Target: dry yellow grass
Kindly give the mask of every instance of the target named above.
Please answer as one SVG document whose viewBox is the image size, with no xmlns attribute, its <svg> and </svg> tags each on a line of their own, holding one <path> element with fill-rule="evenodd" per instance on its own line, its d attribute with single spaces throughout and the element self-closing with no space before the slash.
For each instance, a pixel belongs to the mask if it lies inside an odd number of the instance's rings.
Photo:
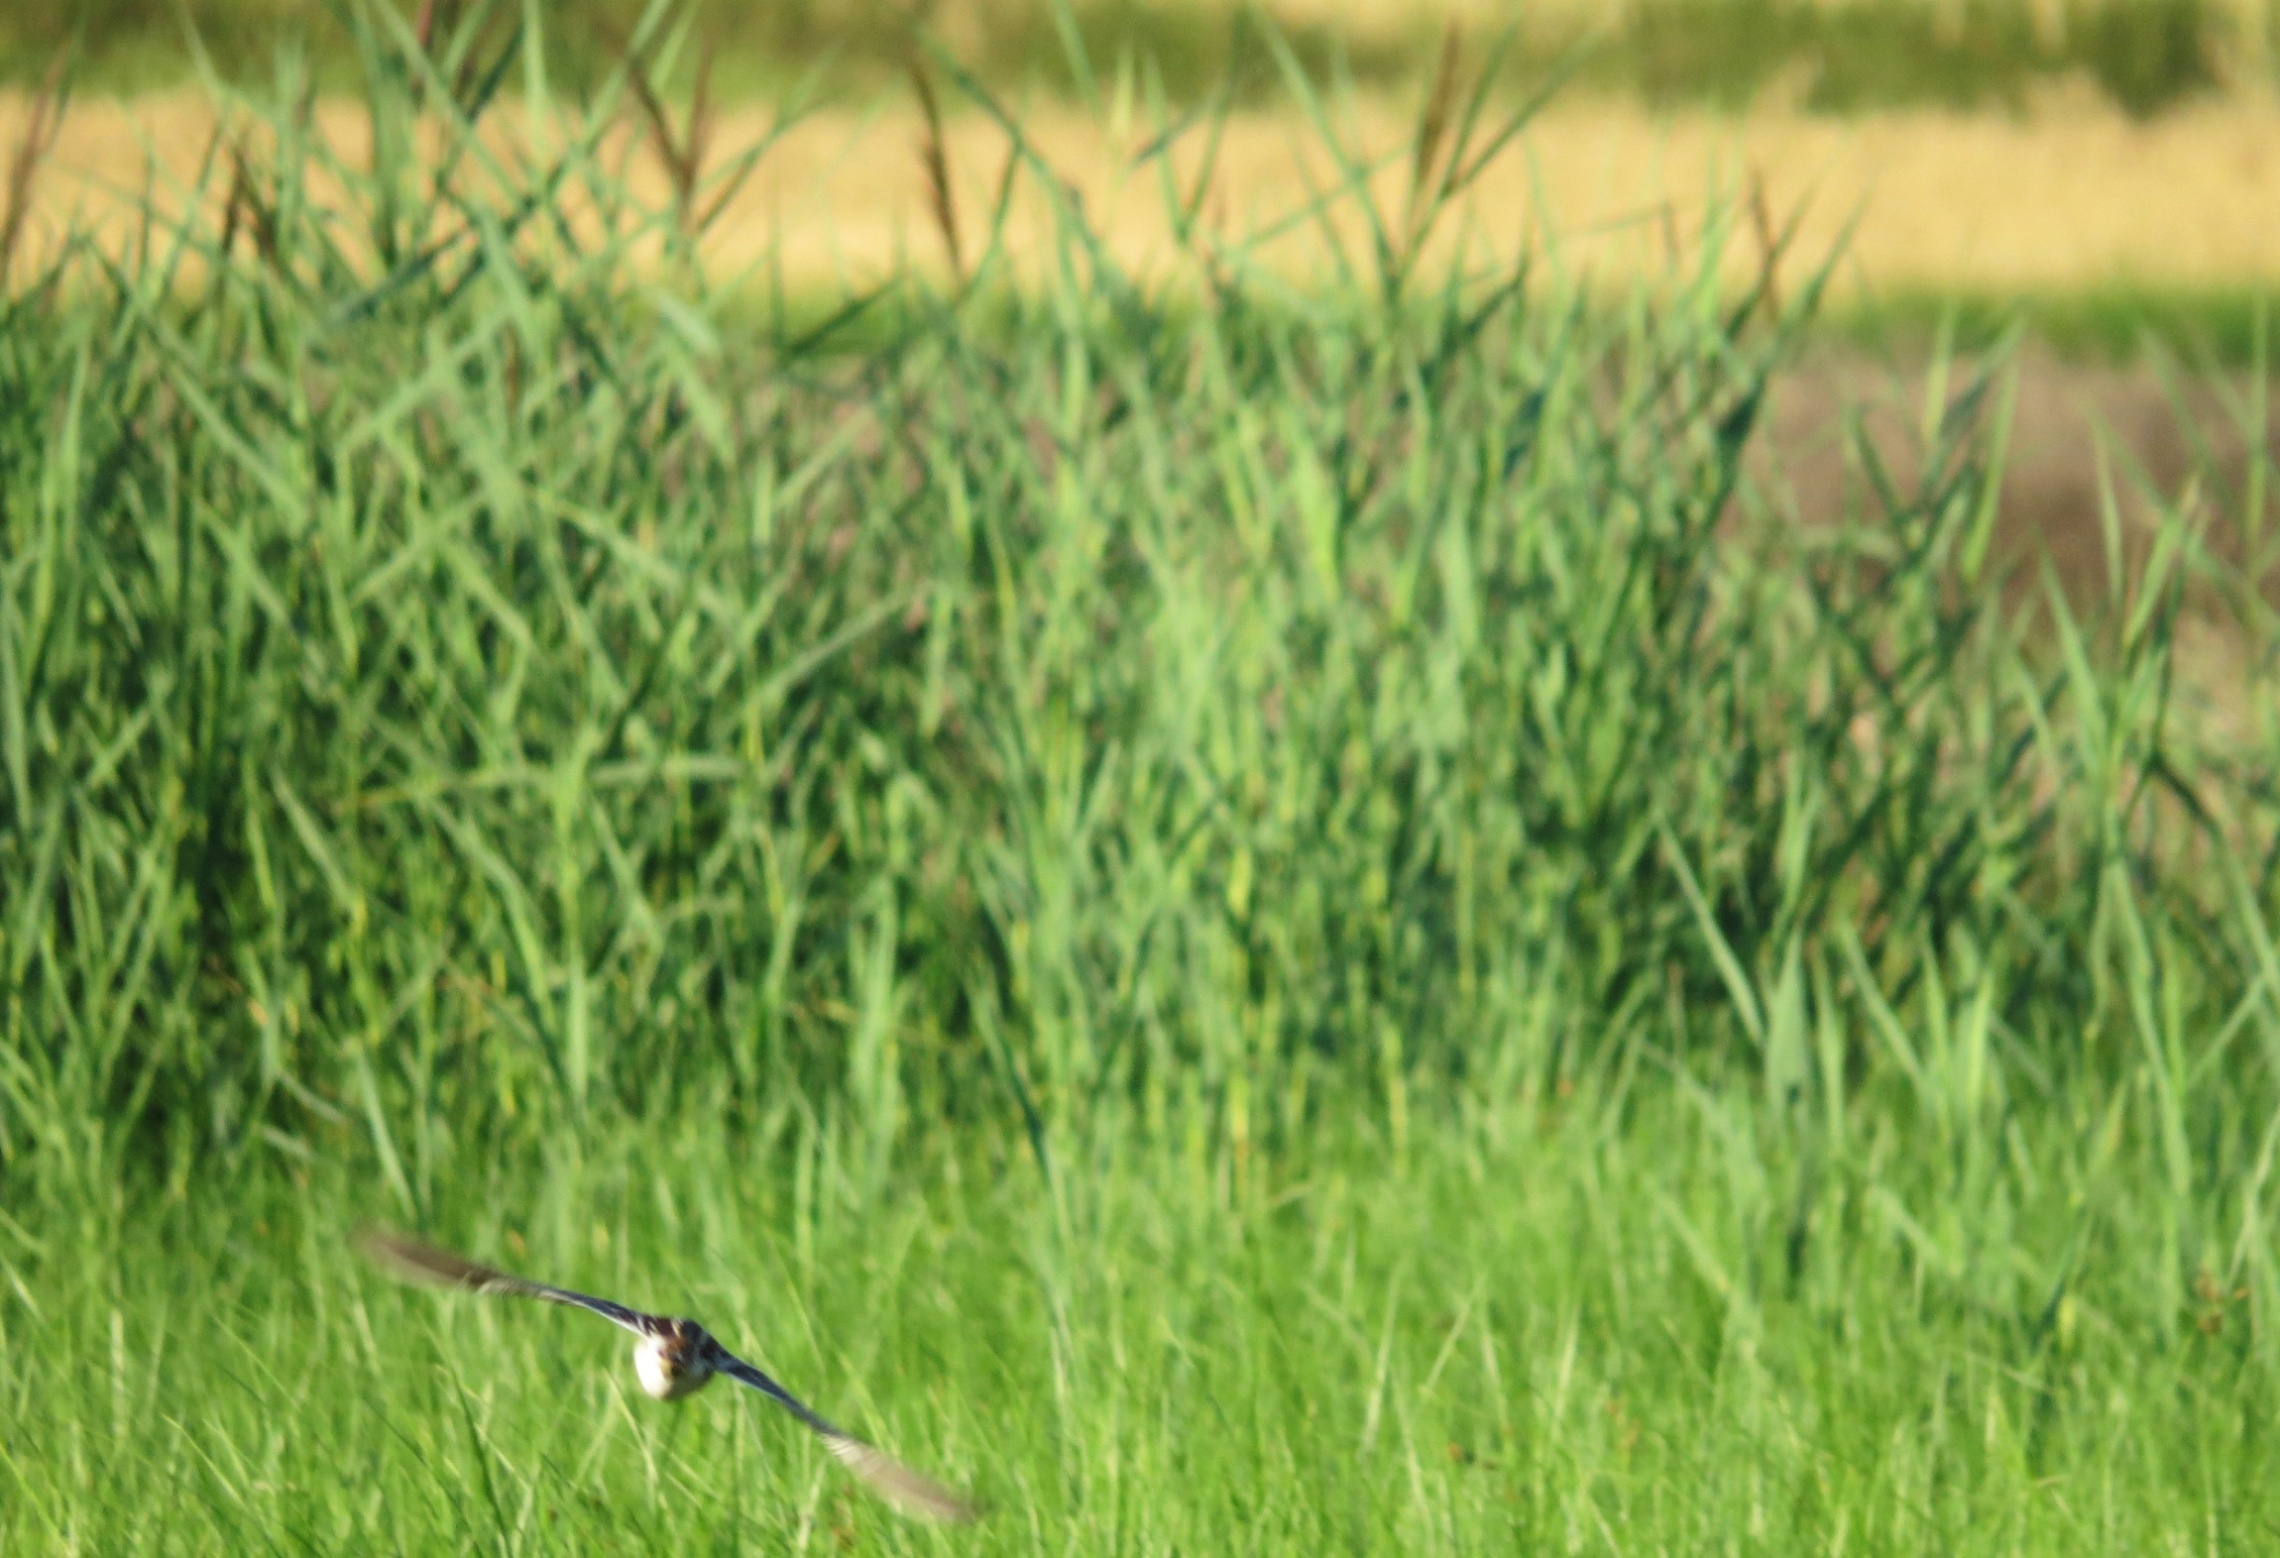
<svg viewBox="0 0 2280 1558">
<path fill-rule="evenodd" d="M 1847 222 L 1858 219 L 1842 271 L 1843 288 L 2051 293 L 2114 285 L 2232 289 L 2280 280 L 2280 107 L 2239 98 L 2137 124 L 2087 99 L 2054 102 L 2025 120 L 1915 112 L 1840 120 L 1771 112 L 1738 119 L 1697 112 L 1655 116 L 1627 103 L 1581 100 L 1554 108 L 1478 185 L 1460 224 L 1474 253 L 1550 245 L 1563 266 L 1611 280 L 1663 272 L 1673 251 L 1697 253 L 1706 211 L 1760 180 L 1776 217 L 1800 211 L 1799 266 L 1834 249 Z M 867 114 L 834 111 L 806 122 L 780 144 L 723 215 L 709 254 L 722 273 L 776 254 L 792 287 L 872 279 L 907 253 L 925 265 L 946 265 L 921 162 L 922 123 L 914 104 L 898 101 Z M 75 220 L 123 238 L 142 190 L 175 209 L 214 131 L 214 110 L 200 98 L 182 95 L 77 104 L 39 181 L 29 247 L 36 251 Z M 1154 128 L 1129 117 L 1100 122 L 1063 107 L 1043 107 L 1028 121 L 1036 143 L 1123 260 L 1144 270 L 1178 266 L 1157 171 L 1131 165 Z M 1234 240 L 1285 218 L 1334 181 L 1329 160 L 1306 125 L 1288 114 L 1243 114 L 1230 122 L 1205 212 L 1213 231 Z M 1007 154 L 1003 134 L 978 115 L 951 116 L 946 159 L 970 248 Z M 1397 213 L 1406 187 L 1414 108 L 1374 101 L 1352 113 L 1348 136 L 1383 162 L 1373 188 L 1382 209 Z M 1277 267 L 1304 276 L 1329 262 L 1325 230 L 1309 225 L 1267 249 Z M 349 104 L 322 104 L 319 127 L 350 159 L 361 158 L 361 120 Z M 765 110 L 727 113 L 714 140 L 716 160 L 766 129 Z M 1033 184 L 1012 223 L 1016 252 L 1032 259 L 1043 210 Z M 15 143 L 29 116 L 25 99 L 0 97 L 0 148 Z M 632 155 L 635 182 L 662 206 L 667 184 L 653 157 Z M 1727 259 L 1737 281 L 1757 263 L 1747 228 Z M 1183 185 L 1194 176 L 1202 136 L 1190 136 L 1173 160 Z M 1345 242 L 1359 239 L 1358 210 L 1348 201 L 1329 227 Z M 526 133 L 507 114 L 503 134 Z"/>
</svg>

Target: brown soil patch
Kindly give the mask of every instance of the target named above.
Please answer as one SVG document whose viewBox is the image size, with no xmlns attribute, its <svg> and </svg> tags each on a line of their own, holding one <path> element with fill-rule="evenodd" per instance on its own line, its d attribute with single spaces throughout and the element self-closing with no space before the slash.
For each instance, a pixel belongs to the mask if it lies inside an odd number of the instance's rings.
<svg viewBox="0 0 2280 1558">
<path fill-rule="evenodd" d="M 2251 512 L 2253 462 L 2280 463 L 2280 408 L 2267 403 L 2258 429 L 2251 382 L 2240 376 L 2167 376 L 2149 367 L 2089 367 L 2031 347 L 2017 358 L 2015 401 L 1991 553 L 2015 609 L 2042 603 L 2045 564 L 2084 624 L 2111 620 L 2110 602 L 2134 600 L 2147 575 L 2147 559 L 2161 511 L 2191 513 L 2199 523 L 2208 566 L 2187 567 L 2185 609 L 2177 627 L 2179 696 L 2214 716 L 2213 730 L 2250 743 L 2275 739 L 2270 696 L 2280 645 L 2271 628 L 2280 607 L 2280 497 L 2267 486 Z M 1860 446 L 1869 445 L 1904 498 L 1921 480 L 1927 378 L 1923 361 L 1896 364 L 1833 348 L 1822 351 L 1775 383 L 1753 473 L 1777 507 L 1808 525 L 1873 521 L 1883 508 L 1870 486 Z M 2105 514 L 2110 501 L 2119 541 L 2119 571 L 2110 566 Z M 1952 364 L 1946 385 L 1952 395 L 1968 382 L 1977 364 Z M 1992 425 L 1995 396 L 1983 402 L 1982 426 Z"/>
</svg>

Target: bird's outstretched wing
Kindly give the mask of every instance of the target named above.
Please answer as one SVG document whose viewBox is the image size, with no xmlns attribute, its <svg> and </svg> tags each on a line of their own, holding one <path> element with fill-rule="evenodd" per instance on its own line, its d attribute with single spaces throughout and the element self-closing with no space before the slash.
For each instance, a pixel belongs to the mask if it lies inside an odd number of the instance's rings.
<svg viewBox="0 0 2280 1558">
<path fill-rule="evenodd" d="M 587 1310 L 639 1336 L 659 1335 L 670 1323 L 665 1319 L 603 1299 L 520 1277 L 434 1248 L 387 1230 L 365 1229 L 357 1235 L 356 1244 L 368 1258 L 400 1278 L 484 1296 L 519 1296 Z"/>
<path fill-rule="evenodd" d="M 973 1521 L 980 1512 L 965 1500 L 820 1416 L 761 1370 L 729 1352 L 699 1328 L 693 1327 L 707 1349 L 703 1361 L 713 1370 L 768 1395 L 819 1436 L 832 1456 L 892 1505 L 910 1514 L 951 1522 Z M 510 1274 L 385 1230 L 367 1229 L 358 1234 L 356 1242 L 367 1257 L 400 1278 L 484 1296 L 519 1296 L 585 1309 L 643 1337 L 672 1333 L 676 1322 L 606 1300 Z"/>
<path fill-rule="evenodd" d="M 829 1453 L 888 1502 L 905 1513 L 948 1522 L 963 1523 L 977 1519 L 978 1509 L 961 1497 L 820 1416 L 763 1371 L 721 1348 L 711 1362 L 716 1371 L 767 1395 L 820 1437 Z"/>
</svg>

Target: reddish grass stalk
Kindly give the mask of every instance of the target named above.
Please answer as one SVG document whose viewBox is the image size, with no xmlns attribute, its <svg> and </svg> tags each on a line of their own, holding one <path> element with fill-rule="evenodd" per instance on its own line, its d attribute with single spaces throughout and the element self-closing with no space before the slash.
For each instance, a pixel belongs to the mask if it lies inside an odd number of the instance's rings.
<svg viewBox="0 0 2280 1558">
<path fill-rule="evenodd" d="M 926 179 L 930 211 L 942 236 L 956 277 L 962 281 L 965 273 L 957 214 L 947 166 L 946 135 L 937 97 L 930 79 L 920 63 L 914 60 L 909 70 L 925 121 L 925 132 L 917 149 Z"/>
<path fill-rule="evenodd" d="M 68 102 L 67 71 L 71 52 L 66 48 L 51 62 L 33 99 L 29 119 L 10 157 L 5 186 L 5 205 L 0 207 L 0 285 L 6 282 L 28 226 L 34 188 L 40 168 L 54 149 Z"/>
</svg>

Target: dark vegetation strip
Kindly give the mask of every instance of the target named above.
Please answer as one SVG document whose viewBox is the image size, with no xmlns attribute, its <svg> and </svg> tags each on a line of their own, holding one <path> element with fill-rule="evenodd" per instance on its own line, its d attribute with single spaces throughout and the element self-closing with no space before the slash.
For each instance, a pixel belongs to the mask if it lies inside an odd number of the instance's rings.
<svg viewBox="0 0 2280 1558">
<path fill-rule="evenodd" d="M 1541 75 L 1582 44 L 1584 80 L 1656 103 L 1745 104 L 1772 86 L 1814 110 L 1841 112 L 1909 105 L 2019 109 L 2046 83 L 2079 78 L 2134 115 L 2154 114 L 2265 66 L 2240 40 L 2241 8 L 2208 0 L 1995 0 L 1947 5 L 1925 0 L 1641 0 L 1592 25 L 1537 20 L 1527 33 L 1521 64 Z M 1239 100 L 1258 100 L 1278 90 L 1273 51 L 1236 6 L 1200 1 L 1075 0 L 1067 6 L 1025 0 L 976 8 L 968 61 L 991 83 L 1079 91 L 1083 78 L 1066 46 L 1072 29 L 1105 74 L 1124 61 L 1143 62 L 1174 100 L 1199 101 L 1231 85 Z M 15 5 L 0 13 L 0 79 L 35 81 L 57 49 L 77 41 L 96 85 L 133 90 L 190 81 L 185 18 L 228 74 L 264 76 L 282 42 L 306 49 L 329 84 L 349 83 L 355 57 L 317 0 L 104 0 L 100 5 Z M 709 8 L 706 52 L 722 63 L 721 85 L 742 94 L 779 92 L 813 68 L 838 87 L 869 90 L 901 74 L 910 52 L 902 9 L 880 0 Z M 1338 71 L 1367 86 L 1420 85 L 1429 80 L 1440 41 L 1441 19 L 1422 6 L 1415 23 L 1366 33 L 1319 25 L 1291 27 L 1285 41 L 1321 77 Z M 545 7 L 556 72 L 566 84 L 591 86 L 603 80 L 643 11 L 640 0 L 556 0 Z M 469 15 L 479 4 L 405 1 L 403 14 Z M 521 7 L 489 6 L 502 27 Z"/>
<path fill-rule="evenodd" d="M 1901 367 L 1920 367 L 1941 351 L 1976 357 L 2005 350 L 2015 340 L 2031 341 L 2059 362 L 2089 367 L 2130 368 L 2158 361 L 2190 374 L 2271 369 L 2276 321 L 2269 293 L 2253 287 L 2101 286 L 2028 295 L 1919 290 L 1825 301 L 1803 327 L 1811 339 Z M 819 352 L 860 356 L 908 329 L 907 303 L 885 296 L 852 313 L 840 297 L 775 295 L 758 288 L 719 299 L 716 316 L 730 335 L 764 340 L 770 331 L 813 337 L 806 343 Z M 974 329 L 985 332 L 1017 329 L 1020 312 L 976 296 L 966 303 Z M 1209 303 L 1168 299 L 1159 306 L 1167 318 L 1187 323 Z M 1619 317 L 1628 299 L 1610 295 L 1596 304 Z"/>
<path fill-rule="evenodd" d="M 1921 355 L 1943 341 L 1952 350 L 1975 353 L 1996 349 L 2015 331 L 2033 339 L 2064 360 L 2117 367 L 2162 357 L 2194 370 L 2270 367 L 2273 314 L 2269 292 L 2256 288 L 2105 286 L 2024 296 L 1915 291 L 1844 303 L 1826 310 L 1820 328 L 1832 338 L 1872 350 Z"/>
</svg>

